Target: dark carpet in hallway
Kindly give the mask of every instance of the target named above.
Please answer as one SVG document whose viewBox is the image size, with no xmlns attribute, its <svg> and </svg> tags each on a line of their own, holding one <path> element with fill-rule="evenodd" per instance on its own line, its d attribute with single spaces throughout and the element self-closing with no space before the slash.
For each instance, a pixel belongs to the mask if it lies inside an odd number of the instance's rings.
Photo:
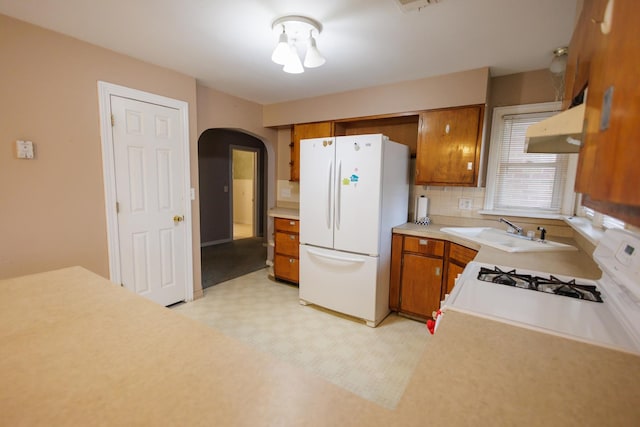
<svg viewBox="0 0 640 427">
<path fill-rule="evenodd" d="M 202 279 L 202 284 L 204 288 L 235 278 L 266 267 L 267 249 L 261 237 L 242 239 L 216 245 L 201 247 Z"/>
</svg>

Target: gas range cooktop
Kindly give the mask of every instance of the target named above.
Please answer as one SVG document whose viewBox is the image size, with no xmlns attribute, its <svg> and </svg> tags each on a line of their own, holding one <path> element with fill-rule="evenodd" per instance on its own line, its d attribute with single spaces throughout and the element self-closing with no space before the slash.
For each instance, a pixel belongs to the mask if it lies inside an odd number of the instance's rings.
<svg viewBox="0 0 640 427">
<path fill-rule="evenodd" d="M 602 303 L 601 293 L 598 291 L 596 286 L 576 283 L 576 279 L 562 280 L 552 275 L 546 276 L 527 274 L 522 274 L 514 270 L 504 271 L 495 265 L 493 268 L 481 267 L 477 277 L 481 281 L 494 283 L 564 296 L 595 302 Z"/>
<path fill-rule="evenodd" d="M 602 276 L 597 280 L 552 274 L 544 271 L 527 270 L 520 267 L 488 264 L 472 261 L 467 266 L 443 304 L 443 312 L 453 310 L 547 333 L 629 352 L 640 355 L 640 234 L 620 230 L 608 229 L 593 254 L 593 258 L 602 272 Z"/>
</svg>

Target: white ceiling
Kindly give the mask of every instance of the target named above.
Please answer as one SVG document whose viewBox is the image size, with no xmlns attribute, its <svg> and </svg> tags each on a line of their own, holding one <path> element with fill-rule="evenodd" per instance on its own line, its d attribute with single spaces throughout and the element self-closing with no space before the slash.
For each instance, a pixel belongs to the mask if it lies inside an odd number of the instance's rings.
<svg viewBox="0 0 640 427">
<path fill-rule="evenodd" d="M 417 12 L 403 14 L 395 0 L 107 0 L 0 0 L 0 12 L 194 77 L 203 84 L 229 94 L 264 104 L 304 98 L 489 66 L 494 76 L 549 67 L 553 48 L 568 44 L 572 33 L 577 0 L 442 0 Z M 328 60 L 325 65 L 298 75 L 287 74 L 269 59 L 278 37 L 271 31 L 271 23 L 278 17 L 290 14 L 304 15 L 322 22 L 323 30 L 317 41 L 319 49 Z"/>
</svg>

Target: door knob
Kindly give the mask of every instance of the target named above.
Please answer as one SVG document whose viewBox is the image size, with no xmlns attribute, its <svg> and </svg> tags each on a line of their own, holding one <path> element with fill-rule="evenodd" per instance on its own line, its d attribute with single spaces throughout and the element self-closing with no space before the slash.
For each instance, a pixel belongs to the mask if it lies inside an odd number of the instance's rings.
<svg viewBox="0 0 640 427">
<path fill-rule="evenodd" d="M 181 222 L 184 221 L 184 216 L 179 215 L 175 215 L 173 218 L 173 221 L 177 223 L 177 222 Z"/>
</svg>

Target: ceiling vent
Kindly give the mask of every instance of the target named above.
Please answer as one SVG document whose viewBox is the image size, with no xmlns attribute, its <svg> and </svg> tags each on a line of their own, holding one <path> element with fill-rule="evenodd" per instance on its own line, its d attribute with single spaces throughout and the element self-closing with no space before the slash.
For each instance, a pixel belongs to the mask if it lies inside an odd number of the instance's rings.
<svg viewBox="0 0 640 427">
<path fill-rule="evenodd" d="M 439 0 L 395 0 L 395 1 L 401 10 L 406 13 L 413 12 L 417 12 L 429 5 L 431 5 L 439 2 Z"/>
</svg>

